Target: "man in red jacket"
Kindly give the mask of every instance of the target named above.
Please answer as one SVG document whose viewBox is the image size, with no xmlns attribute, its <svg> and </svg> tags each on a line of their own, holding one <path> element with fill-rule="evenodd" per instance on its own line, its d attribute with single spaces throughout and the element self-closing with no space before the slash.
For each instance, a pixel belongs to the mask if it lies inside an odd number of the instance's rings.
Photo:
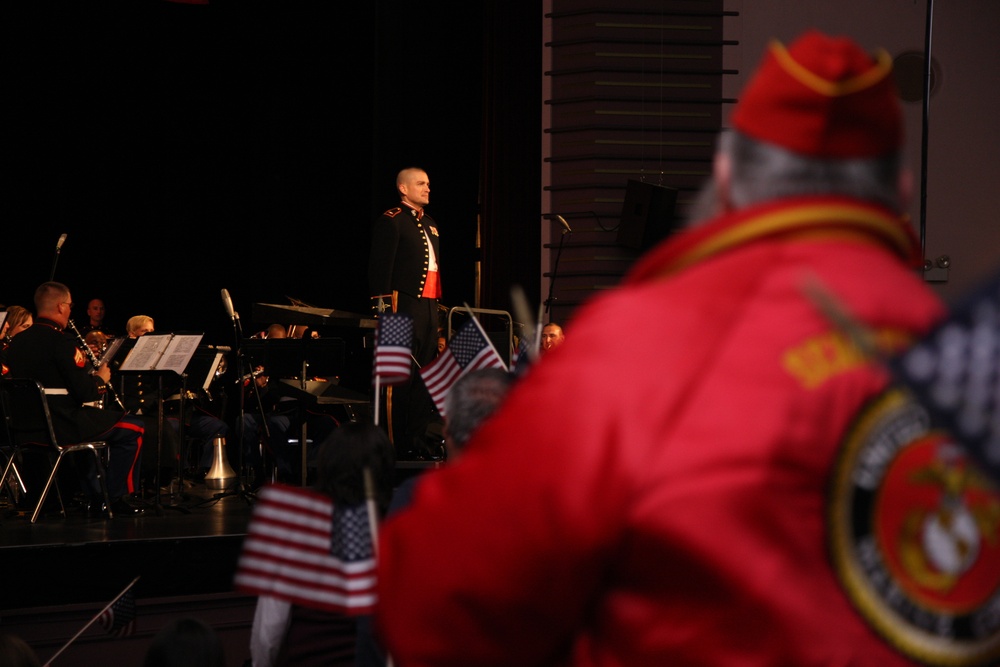
<svg viewBox="0 0 1000 667">
<path fill-rule="evenodd" d="M 900 160 L 904 126 L 886 52 L 872 57 L 851 40 L 809 31 L 789 46 L 773 43 L 736 106 L 729 131 L 720 139 L 711 182 L 695 210 L 702 218 L 646 255 L 619 288 L 580 309 L 561 352 L 538 364 L 511 389 L 502 408 L 471 440 L 461 460 L 424 478 L 409 509 L 386 522 L 381 533 L 376 626 L 400 667 L 478 665 L 684 666 L 986 664 L 1000 655 L 996 606 L 1000 561 L 996 520 L 948 525 L 943 506 L 985 519 L 998 494 L 940 493 L 966 466 L 952 444 L 931 438 L 921 411 L 892 392 L 888 370 L 853 335 L 859 328 L 885 356 L 897 352 L 944 317 L 945 309 L 919 276 L 920 246 L 903 214 L 909 185 Z M 635 321 L 628 346 L 606 346 L 607 321 Z"/>
</svg>

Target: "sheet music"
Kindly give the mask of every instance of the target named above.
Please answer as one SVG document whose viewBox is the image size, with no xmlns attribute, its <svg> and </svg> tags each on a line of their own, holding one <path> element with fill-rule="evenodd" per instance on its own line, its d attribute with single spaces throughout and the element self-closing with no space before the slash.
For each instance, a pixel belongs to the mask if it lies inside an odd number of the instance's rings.
<svg viewBox="0 0 1000 667">
<path fill-rule="evenodd" d="M 202 335 L 175 335 L 168 346 L 157 368 L 161 370 L 173 370 L 179 374 L 183 373 L 188 363 L 195 351 L 202 338 Z"/>
<path fill-rule="evenodd" d="M 199 334 L 192 334 L 184 335 L 176 334 L 158 335 L 148 334 L 138 338 L 134 347 L 120 367 L 121 371 L 164 370 L 171 370 L 178 374 L 182 374 L 195 351 L 203 336 Z"/>
<path fill-rule="evenodd" d="M 223 353 L 217 351 L 210 366 L 208 375 L 204 379 L 202 386 L 202 389 L 207 392 L 224 357 Z"/>
<path fill-rule="evenodd" d="M 112 340 L 109 344 L 105 352 L 104 352 L 99 360 L 99 366 L 106 365 L 111 362 L 124 342 L 125 338 L 118 337 Z"/>
<path fill-rule="evenodd" d="M 146 370 L 155 368 L 156 364 L 170 340 L 170 336 L 164 335 L 145 335 L 138 338 L 133 348 L 120 367 L 120 370 Z"/>
</svg>

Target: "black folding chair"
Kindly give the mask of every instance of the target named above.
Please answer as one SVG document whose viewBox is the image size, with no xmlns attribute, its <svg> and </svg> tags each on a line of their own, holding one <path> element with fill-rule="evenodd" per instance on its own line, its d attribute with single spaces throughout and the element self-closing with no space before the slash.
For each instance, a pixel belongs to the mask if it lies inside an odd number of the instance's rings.
<svg viewBox="0 0 1000 667">
<path fill-rule="evenodd" d="M 0 482 L 0 494 L 7 493 L 11 506 L 17 506 L 28 491 L 18 466 L 19 454 L 18 448 L 14 445 L 7 422 L 5 410 L 0 405 L 0 461 L 4 467 Z"/>
<path fill-rule="evenodd" d="M 15 452 L 31 447 L 38 448 L 45 453 L 51 469 L 31 518 L 32 523 L 36 522 L 46 499 L 57 478 L 59 467 L 66 455 L 79 452 L 90 452 L 94 455 L 96 474 L 110 519 L 112 515 L 107 487 L 105 458 L 108 454 L 107 442 L 94 441 L 63 444 L 57 439 L 45 389 L 38 381 L 25 378 L 3 378 L 0 382 L 0 403 Z M 65 509 L 58 483 L 55 483 L 61 513 L 65 518 Z M 0 483 L 6 481 L 7 469 Z"/>
</svg>

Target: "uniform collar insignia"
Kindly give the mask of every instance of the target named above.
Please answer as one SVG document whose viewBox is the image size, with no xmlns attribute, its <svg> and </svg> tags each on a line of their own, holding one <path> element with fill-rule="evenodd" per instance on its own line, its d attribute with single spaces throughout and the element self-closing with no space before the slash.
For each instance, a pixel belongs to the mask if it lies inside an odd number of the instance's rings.
<svg viewBox="0 0 1000 667">
<path fill-rule="evenodd" d="M 423 218 L 424 213 L 423 209 L 418 209 L 410 205 L 403 202 L 403 205 L 407 207 L 418 222 Z"/>
</svg>

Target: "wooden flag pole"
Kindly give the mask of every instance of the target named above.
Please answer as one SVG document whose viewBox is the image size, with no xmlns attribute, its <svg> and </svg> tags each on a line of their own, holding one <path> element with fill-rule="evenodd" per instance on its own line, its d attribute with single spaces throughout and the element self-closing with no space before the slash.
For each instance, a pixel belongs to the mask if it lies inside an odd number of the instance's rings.
<svg viewBox="0 0 1000 667">
<path fill-rule="evenodd" d="M 373 552 L 377 563 L 378 560 L 378 526 L 379 524 L 375 501 L 375 495 L 374 484 L 370 468 L 365 467 L 363 471 L 366 502 L 370 534 L 373 546 Z M 386 653 L 386 667 L 393 667 L 393 661 L 391 656 Z"/>
<path fill-rule="evenodd" d="M 102 614 L 106 611 L 133 587 L 141 575 L 135 577 L 121 592 L 106 605 L 93 617 L 65 644 L 46 662 L 44 663 L 43 667 L 49 667 L 56 658 L 61 654 L 93 624 L 100 618 Z"/>
</svg>

